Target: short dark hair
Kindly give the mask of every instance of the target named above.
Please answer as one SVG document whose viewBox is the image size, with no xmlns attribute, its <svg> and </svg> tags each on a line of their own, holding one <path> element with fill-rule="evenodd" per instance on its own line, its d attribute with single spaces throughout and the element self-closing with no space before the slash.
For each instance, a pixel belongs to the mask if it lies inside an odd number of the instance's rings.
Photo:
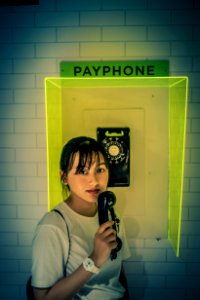
<svg viewBox="0 0 200 300">
<path fill-rule="evenodd" d="M 72 168 L 76 154 L 79 153 L 79 162 L 77 168 L 77 172 L 83 169 L 86 165 L 90 168 L 91 166 L 94 155 L 95 155 L 98 161 L 100 161 L 100 153 L 103 155 L 107 169 L 108 165 L 107 156 L 103 146 L 93 138 L 84 136 L 79 136 L 81 137 L 76 137 L 68 141 L 64 146 L 62 150 L 60 161 L 60 170 L 64 172 L 62 173 L 68 174 L 68 173 Z"/>
</svg>

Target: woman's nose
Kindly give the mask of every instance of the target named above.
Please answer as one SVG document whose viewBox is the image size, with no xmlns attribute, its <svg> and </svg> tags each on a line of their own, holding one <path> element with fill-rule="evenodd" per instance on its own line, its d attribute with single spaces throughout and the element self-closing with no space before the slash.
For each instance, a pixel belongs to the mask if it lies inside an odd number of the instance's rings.
<svg viewBox="0 0 200 300">
<path fill-rule="evenodd" d="M 98 182 L 97 174 L 93 173 L 92 172 L 89 176 L 89 182 L 95 184 L 99 183 Z"/>
</svg>

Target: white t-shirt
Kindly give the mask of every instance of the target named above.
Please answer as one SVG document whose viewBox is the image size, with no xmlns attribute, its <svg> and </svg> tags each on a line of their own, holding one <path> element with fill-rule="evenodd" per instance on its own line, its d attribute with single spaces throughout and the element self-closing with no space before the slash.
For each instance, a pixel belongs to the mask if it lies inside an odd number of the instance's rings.
<svg viewBox="0 0 200 300">
<path fill-rule="evenodd" d="M 95 234 L 99 226 L 97 213 L 94 217 L 83 216 L 73 211 L 64 201 L 55 208 L 64 215 L 65 220 L 55 211 L 49 212 L 44 216 L 37 226 L 33 240 L 32 267 L 32 286 L 39 288 L 48 288 L 54 285 L 60 279 L 74 272 L 82 263 L 85 258 L 92 253 Z M 100 273 L 93 275 L 73 299 L 96 300 L 105 300 L 118 299 L 123 297 L 124 289 L 119 282 L 119 276 L 121 269 L 122 260 L 127 259 L 130 255 L 125 236 L 122 222 L 121 222 L 119 235 L 123 244 L 122 248 L 117 254 L 117 259 L 113 260 L 108 259 L 106 263 L 101 268 Z"/>
</svg>

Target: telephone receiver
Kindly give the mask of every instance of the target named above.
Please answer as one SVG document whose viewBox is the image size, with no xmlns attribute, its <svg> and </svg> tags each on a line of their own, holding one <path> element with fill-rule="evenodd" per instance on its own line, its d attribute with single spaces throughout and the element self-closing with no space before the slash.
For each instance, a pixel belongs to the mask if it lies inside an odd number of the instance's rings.
<svg viewBox="0 0 200 300">
<path fill-rule="evenodd" d="M 98 209 L 99 223 L 100 225 L 110 220 L 112 220 L 114 221 L 113 228 L 116 232 L 117 234 L 119 231 L 119 227 L 120 221 L 117 217 L 114 210 L 114 206 L 116 202 L 116 197 L 114 193 L 110 191 L 105 191 L 100 194 L 98 198 Z M 117 252 L 120 251 L 121 247 L 122 247 L 122 243 L 121 239 L 117 236 L 116 239 L 117 243 L 117 247 L 111 251 L 110 257 L 111 259 L 112 260 L 117 258 Z"/>
</svg>

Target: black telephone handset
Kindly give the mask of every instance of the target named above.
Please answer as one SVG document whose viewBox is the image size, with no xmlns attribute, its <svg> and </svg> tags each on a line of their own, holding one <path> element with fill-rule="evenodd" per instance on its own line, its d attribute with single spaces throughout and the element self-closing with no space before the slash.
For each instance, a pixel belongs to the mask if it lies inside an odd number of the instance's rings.
<svg viewBox="0 0 200 300">
<path fill-rule="evenodd" d="M 98 209 L 99 223 L 100 225 L 104 223 L 109 220 L 113 220 L 114 221 L 113 228 L 116 232 L 117 234 L 119 231 L 119 225 L 120 221 L 117 217 L 114 210 L 113 206 L 115 205 L 116 201 L 116 197 L 114 193 L 110 191 L 105 191 L 100 194 L 98 198 Z M 117 252 L 120 251 L 121 247 L 122 247 L 122 243 L 121 239 L 117 236 L 116 238 L 117 244 L 118 244 L 116 248 L 111 251 L 111 255 L 110 256 L 111 260 L 116 259 L 117 257 Z"/>
</svg>

